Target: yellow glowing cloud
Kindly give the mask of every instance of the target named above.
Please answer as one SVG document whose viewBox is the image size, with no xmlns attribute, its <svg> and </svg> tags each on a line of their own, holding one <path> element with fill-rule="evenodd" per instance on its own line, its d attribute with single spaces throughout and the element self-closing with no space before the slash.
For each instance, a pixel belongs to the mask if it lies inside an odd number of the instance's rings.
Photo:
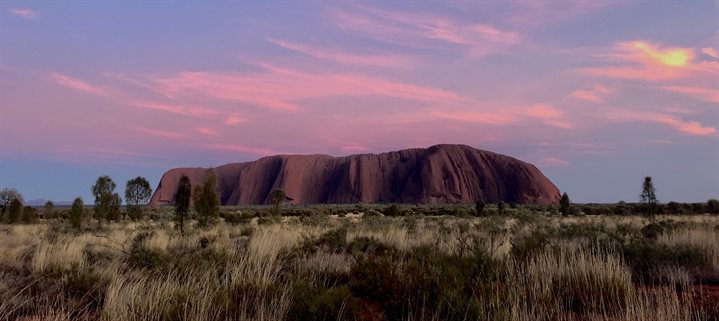
<svg viewBox="0 0 719 321">
<path fill-rule="evenodd" d="M 633 47 L 640 50 L 654 61 L 667 66 L 678 67 L 686 66 L 690 62 L 693 57 L 693 52 L 691 49 L 681 48 L 670 48 L 662 50 L 648 43 L 640 41 L 632 42 Z"/>
</svg>

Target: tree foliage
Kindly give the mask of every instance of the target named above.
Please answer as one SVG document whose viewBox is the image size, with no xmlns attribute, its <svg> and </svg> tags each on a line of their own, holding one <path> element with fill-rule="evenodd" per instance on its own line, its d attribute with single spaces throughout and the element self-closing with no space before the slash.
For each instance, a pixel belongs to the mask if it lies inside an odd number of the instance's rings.
<svg viewBox="0 0 719 321">
<path fill-rule="evenodd" d="M 284 191 L 280 189 L 275 189 L 270 195 L 270 200 L 274 206 L 274 215 L 279 215 L 279 210 L 281 203 L 285 200 L 286 196 L 285 192 Z"/>
<path fill-rule="evenodd" d="M 719 214 L 719 200 L 713 199 L 711 199 L 707 201 L 707 211 L 712 214 Z"/>
<path fill-rule="evenodd" d="M 108 221 L 116 221 L 120 219 L 121 215 L 121 209 L 120 211 L 122 200 L 119 194 L 117 193 L 113 193 L 108 208 L 107 217 Z"/>
<path fill-rule="evenodd" d="M 0 212 L 5 215 L 6 208 L 9 206 L 13 199 L 18 199 L 22 204 L 23 200 L 22 195 L 14 188 L 4 188 L 0 190 Z"/>
<path fill-rule="evenodd" d="M 18 222 L 22 214 L 23 210 L 23 205 L 19 198 L 13 198 L 10 202 L 8 207 L 7 214 L 7 222 L 11 224 Z"/>
<path fill-rule="evenodd" d="M 69 219 L 72 227 L 77 229 L 81 229 L 82 225 L 83 217 L 83 207 L 84 205 L 82 199 L 79 197 L 74 200 L 74 201 L 70 210 L 69 215 Z"/>
<path fill-rule="evenodd" d="M 645 205 L 649 216 L 653 216 L 654 212 L 655 212 L 655 208 L 658 202 L 656 196 L 656 192 L 651 177 L 647 176 L 644 180 L 642 193 L 640 195 L 640 199 L 641 203 Z"/>
<path fill-rule="evenodd" d="M 108 175 L 99 177 L 94 185 L 93 185 L 91 190 L 95 200 L 94 205 L 95 217 L 98 221 L 99 224 L 102 219 L 113 219 L 115 206 L 119 197 L 114 191 L 116 187 L 115 183 Z M 119 205 L 118 209 L 117 213 L 119 213 Z"/>
<path fill-rule="evenodd" d="M 22 211 L 22 214 L 21 219 L 22 223 L 28 224 L 35 223 L 37 220 L 37 211 L 34 207 L 30 206 L 25 206 Z"/>
<path fill-rule="evenodd" d="M 562 194 L 560 201 L 560 211 L 563 216 L 567 216 L 570 214 L 571 208 L 571 203 L 568 195 L 566 192 Z"/>
<path fill-rule="evenodd" d="M 475 203 L 475 208 L 477 217 L 478 216 L 484 216 L 485 214 L 484 210 L 485 212 L 486 203 L 482 200 L 477 200 Z"/>
<path fill-rule="evenodd" d="M 197 214 L 200 225 L 206 225 L 219 216 L 220 199 L 217 190 L 217 178 L 213 169 L 208 169 L 204 182 L 202 184 L 195 187 L 193 196 L 194 208 Z"/>
<path fill-rule="evenodd" d="M 192 191 L 192 186 L 189 179 L 186 175 L 182 175 L 179 181 L 177 190 L 175 194 L 174 200 L 175 206 L 175 216 L 180 230 L 184 235 L 184 221 L 188 214 L 189 210 Z"/>
<path fill-rule="evenodd" d="M 44 209 L 44 216 L 46 219 L 50 219 L 55 218 L 56 215 L 54 203 L 52 201 L 48 200 L 45 204 Z"/>
<path fill-rule="evenodd" d="M 142 206 L 148 203 L 152 193 L 152 189 L 148 181 L 143 177 L 139 176 L 127 181 L 125 192 L 125 200 L 127 204 L 127 209 L 128 215 L 131 219 L 136 220 L 142 218 Z"/>
</svg>

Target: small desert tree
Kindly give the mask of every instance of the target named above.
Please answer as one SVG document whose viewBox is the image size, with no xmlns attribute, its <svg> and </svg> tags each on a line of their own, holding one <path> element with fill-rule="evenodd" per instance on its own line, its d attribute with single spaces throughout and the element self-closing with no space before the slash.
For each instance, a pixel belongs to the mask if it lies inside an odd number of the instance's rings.
<svg viewBox="0 0 719 321">
<path fill-rule="evenodd" d="M 108 221 L 116 221 L 120 219 L 121 215 L 121 206 L 122 200 L 119 194 L 117 193 L 113 193 L 109 205 L 108 209 L 107 216 Z"/>
<path fill-rule="evenodd" d="M 125 200 L 127 204 L 127 211 L 128 215 L 132 220 L 136 220 L 142 218 L 142 206 L 148 203 L 151 196 L 152 190 L 148 181 L 143 177 L 137 177 L 127 181 L 125 192 Z"/>
<path fill-rule="evenodd" d="M 640 195 L 640 199 L 641 203 L 645 205 L 647 212 L 648 216 L 652 217 L 654 213 L 656 205 L 657 205 L 658 201 L 657 201 L 655 189 L 651 177 L 647 176 L 644 180 L 642 193 Z"/>
<path fill-rule="evenodd" d="M 711 199 L 707 201 L 707 205 L 706 207 L 708 212 L 712 214 L 719 214 L 719 200 L 713 199 Z"/>
<path fill-rule="evenodd" d="M 45 204 L 44 209 L 44 216 L 46 219 L 50 219 L 55 218 L 55 213 L 56 215 L 54 203 L 52 201 L 48 200 Z"/>
<path fill-rule="evenodd" d="M 506 203 L 502 202 L 504 201 L 500 201 L 497 203 L 498 213 L 500 215 L 504 215 L 506 207 Z"/>
<path fill-rule="evenodd" d="M 475 203 L 475 208 L 477 217 L 478 216 L 484 216 L 485 214 L 484 210 L 485 212 L 486 203 L 482 200 L 477 200 Z"/>
<path fill-rule="evenodd" d="M 25 206 L 22 211 L 21 221 L 26 224 L 28 224 L 35 223 L 37 219 L 37 211 L 34 207 L 30 206 Z"/>
<path fill-rule="evenodd" d="M 23 205 L 19 198 L 13 198 L 10 202 L 8 207 L 7 214 L 7 222 L 12 224 L 18 222 L 18 221 L 21 217 L 23 212 Z"/>
<path fill-rule="evenodd" d="M 204 182 L 201 185 L 195 186 L 193 196 L 194 208 L 198 216 L 198 221 L 201 226 L 206 226 L 214 219 L 219 216 L 220 199 L 217 190 L 217 178 L 213 169 L 208 169 Z"/>
<path fill-rule="evenodd" d="M 13 199 L 18 199 L 22 203 L 23 199 L 22 195 L 14 188 L 4 188 L 0 190 L 0 214 L 4 215 L 6 211 Z"/>
<path fill-rule="evenodd" d="M 560 201 L 560 211 L 563 216 L 569 216 L 571 209 L 571 203 L 568 195 L 566 192 L 562 194 Z"/>
<path fill-rule="evenodd" d="M 274 206 L 274 215 L 279 215 L 279 210 L 281 203 L 285 200 L 286 196 L 285 192 L 284 191 L 280 189 L 275 189 L 270 195 L 270 200 Z"/>
<path fill-rule="evenodd" d="M 95 206 L 94 210 L 97 221 L 100 226 L 102 219 L 110 219 L 108 215 L 117 200 L 114 192 L 116 185 L 108 175 L 99 177 L 91 189 L 92 193 L 95 198 Z"/>
<path fill-rule="evenodd" d="M 83 207 L 84 205 L 82 199 L 79 197 L 74 200 L 74 201 L 70 210 L 69 215 L 69 219 L 72 227 L 79 230 L 82 226 L 83 216 Z"/>
<path fill-rule="evenodd" d="M 182 235 L 184 233 L 184 221 L 187 216 L 189 211 L 192 189 L 192 187 L 189 179 L 186 175 L 182 175 L 179 181 L 177 190 L 175 194 L 174 200 L 175 206 L 175 216 Z"/>
</svg>

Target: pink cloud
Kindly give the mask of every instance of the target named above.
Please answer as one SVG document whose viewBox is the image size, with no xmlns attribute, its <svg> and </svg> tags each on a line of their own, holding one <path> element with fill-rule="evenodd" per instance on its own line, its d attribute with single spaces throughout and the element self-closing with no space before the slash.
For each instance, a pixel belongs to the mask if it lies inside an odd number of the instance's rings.
<svg viewBox="0 0 719 321">
<path fill-rule="evenodd" d="M 329 48 L 320 48 L 283 40 L 272 39 L 268 39 L 268 41 L 280 47 L 302 53 L 303 54 L 317 58 L 336 62 L 344 64 L 353 64 L 379 67 L 400 68 L 408 68 L 416 65 L 414 58 L 407 56 L 392 54 L 375 54 L 377 55 L 351 53 L 340 50 Z"/>
<path fill-rule="evenodd" d="M 354 153 L 365 152 L 369 150 L 366 146 L 357 144 L 353 144 L 349 145 L 346 145 L 341 147 L 341 150 L 347 152 Z"/>
<path fill-rule="evenodd" d="M 636 121 L 657 123 L 669 126 L 682 133 L 694 136 L 710 136 L 719 137 L 717 129 L 715 127 L 705 126 L 695 121 L 686 121 L 674 116 L 667 114 L 648 112 L 619 111 L 615 110 L 606 115 L 608 118 L 620 121 Z"/>
<path fill-rule="evenodd" d="M 662 81 L 685 78 L 692 76 L 716 74 L 719 70 L 719 63 L 708 61 L 695 61 L 696 54 L 692 48 L 666 47 L 644 41 L 633 41 L 617 43 L 608 54 L 602 55 L 607 61 L 619 63 L 619 66 L 610 66 L 581 68 L 580 72 L 594 76 L 624 79 L 631 79 L 651 81 Z"/>
<path fill-rule="evenodd" d="M 596 84 L 592 86 L 592 87 L 575 91 L 570 94 L 569 97 L 582 100 L 599 103 L 604 101 L 604 97 L 614 92 L 614 90 L 608 88 L 601 84 Z"/>
<path fill-rule="evenodd" d="M 50 79 L 57 83 L 61 85 L 75 90 L 97 95 L 107 95 L 108 93 L 106 89 L 96 86 L 90 84 L 82 80 L 61 74 L 57 73 L 50 73 Z"/>
<path fill-rule="evenodd" d="M 573 124 L 567 119 L 564 113 L 560 110 L 554 107 L 548 105 L 540 104 L 538 105 L 531 106 L 525 110 L 526 115 L 543 120 L 546 123 L 552 126 L 567 129 L 574 128 Z"/>
<path fill-rule="evenodd" d="M 719 103 L 719 87 L 716 86 L 711 88 L 698 87 L 686 86 L 664 86 L 659 88 L 664 90 L 683 94 L 691 96 L 704 101 L 715 103 Z"/>
<path fill-rule="evenodd" d="M 138 128 L 135 130 L 141 133 L 160 137 L 165 138 L 177 139 L 184 138 L 183 134 L 177 132 L 161 130 L 148 128 Z"/>
<path fill-rule="evenodd" d="M 33 19 L 36 17 L 36 13 L 34 10 L 27 8 L 15 8 L 9 10 L 10 13 L 16 16 L 27 19 Z"/>
<path fill-rule="evenodd" d="M 101 161 L 102 163 L 109 164 L 144 166 L 153 165 L 146 160 L 152 157 L 139 153 L 120 148 L 97 147 L 84 145 L 77 145 L 66 144 L 49 149 L 54 153 L 53 157 L 72 162 L 76 162 Z M 79 159 L 77 155 L 83 155 Z"/>
<path fill-rule="evenodd" d="M 702 53 L 715 59 L 719 59 L 719 51 L 713 48 L 709 48 L 709 47 L 707 48 L 703 48 L 701 51 Z"/>
<path fill-rule="evenodd" d="M 576 0 L 572 1 L 509 1 L 509 4 L 512 8 L 511 12 L 506 19 L 509 24 L 525 29 L 532 29 L 549 25 L 558 24 L 592 13 L 618 2 L 610 0 Z M 484 2 L 478 2 L 479 5 L 486 6 Z"/>
<path fill-rule="evenodd" d="M 503 125 L 515 123 L 521 120 L 519 116 L 515 113 L 507 111 L 503 111 L 433 111 L 432 115 L 443 118 L 456 121 L 482 123 L 492 125 Z"/>
<path fill-rule="evenodd" d="M 444 104 L 469 100 L 451 91 L 353 74 L 321 73 L 308 73 L 266 65 L 264 72 L 248 73 L 200 72 L 185 72 L 171 76 L 152 79 L 152 87 L 158 92 L 176 99 L 195 97 L 241 102 L 256 106 L 278 111 L 296 111 L 300 109 L 300 100 L 338 96 L 380 96 L 398 98 L 413 101 L 440 103 Z"/>
<path fill-rule="evenodd" d="M 265 156 L 280 154 L 276 151 L 272 149 L 268 148 L 249 146 L 245 145 L 233 144 L 216 144 L 204 144 L 200 146 L 202 147 L 214 150 L 226 152 L 234 152 L 249 153 L 258 155 Z"/>
<path fill-rule="evenodd" d="M 481 24 L 464 23 L 448 17 L 440 16 L 434 14 L 397 12 L 377 9 L 364 6 L 355 6 L 352 10 L 342 11 L 333 11 L 330 17 L 338 26 L 348 31 L 356 32 L 369 37 L 392 43 L 397 43 L 417 47 L 430 47 L 437 42 L 465 47 L 472 56 L 481 57 L 503 50 L 518 43 L 521 39 L 520 35 L 515 32 L 502 30 L 491 25 Z"/>
<path fill-rule="evenodd" d="M 236 115 L 230 115 L 225 119 L 224 124 L 228 126 L 234 126 L 238 125 L 247 121 L 247 119 L 243 117 Z"/>
<path fill-rule="evenodd" d="M 205 127 L 197 127 L 199 128 L 195 128 L 195 131 L 204 135 L 211 136 L 215 136 L 217 135 L 217 131 L 215 128 Z"/>
<path fill-rule="evenodd" d="M 546 157 L 541 159 L 541 162 L 543 165 L 555 167 L 565 167 L 569 165 L 570 163 L 569 161 L 555 157 Z"/>
<path fill-rule="evenodd" d="M 151 102 L 136 101 L 134 102 L 127 102 L 128 105 L 141 108 L 161 111 L 190 117 L 208 118 L 217 115 L 218 111 L 211 108 L 201 107 L 192 107 L 175 104 L 170 104 Z"/>
</svg>

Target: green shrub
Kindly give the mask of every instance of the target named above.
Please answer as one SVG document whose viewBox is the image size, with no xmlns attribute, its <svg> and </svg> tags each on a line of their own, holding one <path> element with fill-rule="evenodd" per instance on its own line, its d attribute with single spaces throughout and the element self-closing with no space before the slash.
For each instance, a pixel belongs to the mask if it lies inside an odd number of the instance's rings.
<svg viewBox="0 0 719 321">
<path fill-rule="evenodd" d="M 393 204 L 387 207 L 383 210 L 383 214 L 386 216 L 392 217 L 399 216 L 400 214 L 400 209 L 398 205 L 397 204 Z"/>
<path fill-rule="evenodd" d="M 648 284 L 664 284 L 668 281 L 663 277 L 662 272 L 672 268 L 681 268 L 687 271 L 696 277 L 702 272 L 713 269 L 712 257 L 704 248 L 688 245 L 676 245 L 672 246 L 645 241 L 636 241 L 628 244 L 623 247 L 623 253 L 625 260 L 632 268 L 635 281 Z"/>
<path fill-rule="evenodd" d="M 250 221 L 251 219 L 255 217 L 254 215 L 249 213 L 250 212 L 242 212 L 238 211 L 236 212 L 220 212 L 220 216 L 226 223 L 235 224 L 246 223 Z"/>
<path fill-rule="evenodd" d="M 282 220 L 282 216 L 278 215 L 272 215 L 270 216 L 263 216 L 259 217 L 257 222 L 259 225 L 263 225 L 276 224 L 281 222 Z"/>
<path fill-rule="evenodd" d="M 37 222 L 37 210 L 34 208 L 30 206 L 25 206 L 22 211 L 21 221 L 26 224 L 29 224 Z"/>
<path fill-rule="evenodd" d="M 494 320 L 504 311 L 495 302 L 496 298 L 508 294 L 496 286 L 499 274 L 499 263 L 478 247 L 467 256 L 449 255 L 438 253 L 434 247 L 420 246 L 403 256 L 403 264 L 397 264 L 400 253 L 395 251 L 376 251 L 374 255 L 358 256 L 357 263 L 352 269 L 350 280 L 350 288 L 353 294 L 359 298 L 380 302 L 389 320 L 405 319 L 409 314 L 421 318 L 438 317 L 443 320 L 467 320 L 488 318 Z M 365 246 L 372 246 L 372 242 L 368 242 Z"/>
<path fill-rule="evenodd" d="M 477 200 L 475 203 L 475 215 L 480 216 L 484 216 L 485 214 L 486 203 L 485 202 L 481 200 Z"/>
<path fill-rule="evenodd" d="M 646 238 L 650 240 L 656 240 L 660 236 L 671 232 L 685 225 L 684 223 L 671 220 L 665 220 L 663 221 L 653 222 L 643 227 L 641 230 L 642 235 Z"/>
<path fill-rule="evenodd" d="M 108 281 L 103 279 L 100 275 L 91 270 L 86 270 L 76 267 L 72 267 L 63 278 L 65 294 L 69 297 L 79 299 L 86 309 L 99 309 L 103 306 L 106 290 L 109 283 Z"/>
<path fill-rule="evenodd" d="M 337 287 L 329 288 L 322 284 L 312 283 L 302 280 L 297 280 L 292 285 L 292 291 L 294 299 L 288 313 L 288 320 L 292 321 L 339 320 L 350 320 L 350 313 L 344 309 L 347 301 L 352 297 L 348 286 L 344 285 Z"/>
<path fill-rule="evenodd" d="M 165 264 L 168 261 L 169 257 L 166 252 L 150 249 L 149 249 L 143 245 L 144 240 L 152 236 L 152 234 L 147 232 L 140 232 L 133 240 L 129 255 L 128 254 L 127 261 L 128 265 L 135 268 L 154 269 L 159 268 Z"/>
</svg>

